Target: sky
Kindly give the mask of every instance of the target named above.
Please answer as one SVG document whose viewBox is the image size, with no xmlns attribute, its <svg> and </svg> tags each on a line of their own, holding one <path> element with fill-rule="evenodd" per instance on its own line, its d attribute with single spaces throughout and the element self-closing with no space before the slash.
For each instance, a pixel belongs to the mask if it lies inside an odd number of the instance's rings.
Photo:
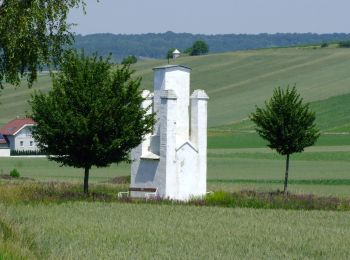
<svg viewBox="0 0 350 260">
<path fill-rule="evenodd" d="M 165 0 L 98 0 L 87 0 L 86 16 L 81 9 L 73 9 L 69 16 L 69 22 L 78 24 L 72 29 L 76 33 L 85 35 L 95 33 L 133 34 L 150 33 L 160 33 L 168 31 L 204 34 L 226 34 L 230 33 L 239 34 L 278 33 L 304 33 L 308 32 L 319 33 L 330 33 L 339 32 L 350 33 L 350 0 L 214 0 L 179 0 L 175 1 Z"/>
</svg>

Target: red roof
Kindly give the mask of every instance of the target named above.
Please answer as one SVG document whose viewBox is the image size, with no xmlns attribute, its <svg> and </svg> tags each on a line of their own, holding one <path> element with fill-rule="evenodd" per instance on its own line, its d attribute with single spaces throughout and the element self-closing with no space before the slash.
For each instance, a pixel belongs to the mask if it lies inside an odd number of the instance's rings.
<svg viewBox="0 0 350 260">
<path fill-rule="evenodd" d="M 34 125 L 35 123 L 36 122 L 32 120 L 34 119 L 28 118 L 24 118 L 22 119 L 15 119 L 11 121 L 1 128 L 0 129 L 0 134 L 5 135 L 14 135 L 26 125 Z"/>
</svg>

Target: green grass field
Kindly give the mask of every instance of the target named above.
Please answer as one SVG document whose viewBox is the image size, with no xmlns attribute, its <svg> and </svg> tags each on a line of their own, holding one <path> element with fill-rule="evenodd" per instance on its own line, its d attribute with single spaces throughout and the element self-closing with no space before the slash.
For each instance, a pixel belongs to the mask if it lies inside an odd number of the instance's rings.
<svg viewBox="0 0 350 260">
<path fill-rule="evenodd" d="M 185 259 L 202 258 L 243 259 L 274 259 L 278 258 L 297 259 L 350 259 L 350 229 L 348 212 L 325 211 L 240 209 L 170 205 L 107 203 L 100 202 L 30 203 L 19 202 L 7 203 L 0 201 L 0 259 L 86 259 L 127 258 L 144 259 L 154 258 Z M 323 133 L 314 147 L 308 148 L 303 154 L 296 154 L 291 157 L 289 190 L 293 193 L 312 194 L 350 198 L 350 50 L 331 48 L 320 49 L 304 48 L 280 48 L 218 54 L 199 57 L 182 57 L 177 62 L 192 67 L 192 89 L 205 89 L 210 97 L 209 106 L 208 169 L 208 190 L 238 191 L 242 190 L 275 191 L 283 188 L 284 158 L 265 147 L 266 143 L 254 133 L 254 126 L 247 118 L 254 108 L 272 95 L 273 88 L 277 86 L 296 85 L 301 94 L 316 112 L 318 124 Z M 7 174 L 16 167 L 23 177 L 46 182 L 53 181 L 83 183 L 83 170 L 60 166 L 43 158 L 0 158 L 0 174 Z M 41 76 L 39 81 L 31 90 L 24 87 L 15 89 L 8 87 L 1 92 L 0 121 L 1 125 L 17 116 L 22 116 L 30 109 L 27 101 L 34 90 L 48 91 L 51 85 L 49 76 Z M 90 181 L 98 188 L 114 177 L 130 175 L 130 167 L 127 163 L 100 169 L 92 168 Z M 142 87 L 152 89 L 152 68 L 165 63 L 165 61 L 147 61 L 135 64 L 136 75 L 143 76 Z M 109 188 L 116 193 L 121 187 L 110 183 Z M 0 185 L 18 181 L 0 180 Z"/>
<path fill-rule="evenodd" d="M 258 137 L 249 138 L 250 134 L 239 134 L 239 141 L 228 142 L 235 136 L 223 135 L 224 140 L 218 143 L 209 136 L 208 163 L 208 190 L 219 190 L 234 191 L 244 189 L 254 189 L 264 191 L 282 189 L 285 163 L 284 158 L 269 149 L 265 148 Z M 321 145 L 308 148 L 304 153 L 291 155 L 290 182 L 290 191 L 297 193 L 312 193 L 325 196 L 332 195 L 346 197 L 350 197 L 350 151 L 349 138 L 344 135 L 333 135 L 329 139 L 320 140 Z M 0 172 L 7 174 L 14 168 L 18 169 L 22 176 L 34 179 L 38 181 L 49 181 L 82 182 L 83 170 L 67 167 L 61 167 L 57 163 L 49 161 L 45 158 L 0 158 Z M 117 176 L 128 176 L 130 172 L 130 164 L 120 164 L 105 168 L 94 168 L 91 172 L 91 183 L 104 183 Z M 245 145 L 244 140 L 248 140 Z"/>
<path fill-rule="evenodd" d="M 261 105 L 266 99 L 272 95 L 273 88 L 279 86 L 296 85 L 299 91 L 306 101 L 313 102 L 324 101 L 329 105 L 332 101 L 325 101 L 331 97 L 335 97 L 350 93 L 350 75 L 348 71 L 350 64 L 350 50 L 344 49 L 325 49 L 290 48 L 286 49 L 269 49 L 208 55 L 204 57 L 183 57 L 175 62 L 190 66 L 193 70 L 191 76 L 193 89 L 201 88 L 206 90 L 210 98 L 209 105 L 209 126 L 215 126 L 236 123 L 247 117 L 254 109 L 255 105 Z M 149 68 L 165 62 L 154 61 L 145 63 L 138 63 L 135 67 L 137 74 L 143 76 L 143 87 L 152 88 L 152 72 Z M 320 109 L 319 115 L 326 113 L 325 109 L 334 109 L 338 113 L 342 113 L 342 109 L 349 111 L 349 107 L 340 102 L 336 108 L 332 106 Z M 345 120 L 339 123 L 345 125 Z"/>
<path fill-rule="evenodd" d="M 272 95 L 273 88 L 278 86 L 297 85 L 298 90 L 307 102 L 315 102 L 315 108 L 321 121 L 320 124 L 324 130 L 331 130 L 335 128 L 344 128 L 340 131 L 349 130 L 349 108 L 346 104 L 350 96 L 342 96 L 350 93 L 350 75 L 348 71 L 350 64 L 350 50 L 345 48 L 329 48 L 323 49 L 301 48 L 277 48 L 258 50 L 226 53 L 195 57 L 184 57 L 177 59 L 176 63 L 187 65 L 193 69 L 191 76 L 191 86 L 192 90 L 200 88 L 206 90 L 210 98 L 209 105 L 209 126 L 228 125 L 241 122 L 254 110 L 255 105 L 260 105 Z M 31 92 L 36 89 L 47 91 L 50 85 L 50 80 L 48 76 L 42 76 L 37 84 L 30 91 L 25 87 L 15 89 L 8 87 L 3 90 L 0 99 L 1 104 L 0 117 L 0 124 L 4 123 L 18 115 L 23 115 L 25 111 L 31 109 L 27 103 Z M 165 64 L 165 60 L 138 62 L 134 67 L 137 76 L 143 76 L 142 88 L 153 89 L 153 74 L 152 67 Z M 331 119 L 331 126 L 327 123 Z"/>
<path fill-rule="evenodd" d="M 80 182 L 83 177 L 83 170 L 81 169 L 70 167 L 62 167 L 55 162 L 49 161 L 45 158 L 20 158 L 13 157 L 9 158 L 0 158 L 0 173 L 8 174 L 14 167 L 20 172 L 21 176 L 34 179 L 38 181 L 57 181 L 76 182 Z M 125 176 L 130 175 L 130 166 L 124 163 L 119 165 L 114 164 L 110 167 L 104 168 L 91 168 L 90 182 L 105 182 L 117 176 Z"/>
<path fill-rule="evenodd" d="M 0 210 L 3 222 L 10 223 L 12 236 L 4 243 L 0 244 L 0 252 L 9 252 L 23 258 L 54 259 L 243 259 L 314 259 L 349 259 L 350 228 L 348 212 L 301 211 L 234 209 L 207 207 L 135 204 L 85 203 L 77 202 L 64 204 L 14 205 L 5 207 L 0 204 Z M 17 244 L 11 243 L 11 238 L 15 239 L 19 233 L 21 238 L 16 240 Z M 19 249 L 13 252 L 16 245 Z"/>
</svg>

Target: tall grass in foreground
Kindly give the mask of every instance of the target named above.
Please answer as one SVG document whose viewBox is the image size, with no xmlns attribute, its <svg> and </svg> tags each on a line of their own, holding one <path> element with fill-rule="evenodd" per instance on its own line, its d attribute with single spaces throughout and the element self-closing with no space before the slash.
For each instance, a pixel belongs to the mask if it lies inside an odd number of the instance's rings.
<svg viewBox="0 0 350 260">
<path fill-rule="evenodd" d="M 0 259 L 32 259 L 36 258 L 34 251 L 34 245 L 31 239 L 28 239 L 25 234 L 21 234 L 16 233 L 12 226 L 14 225 L 13 221 L 8 221 L 7 223 L 1 219 L 1 213 L 0 215 Z"/>
<path fill-rule="evenodd" d="M 350 210 L 350 200 L 333 197 L 318 197 L 313 195 L 293 194 L 289 194 L 285 195 L 280 192 L 266 192 L 246 191 L 242 191 L 233 193 L 223 192 L 214 192 L 213 194 L 209 195 L 202 201 L 194 201 L 195 204 L 210 206 L 237 207 L 243 208 L 270 209 L 283 209 L 306 210 Z"/>
<path fill-rule="evenodd" d="M 82 193 L 82 185 L 64 182 L 21 182 L 11 181 L 6 183 L 0 184 L 0 203 L 10 204 L 23 203 L 27 204 L 48 203 L 61 203 L 71 201 L 105 201 L 107 202 L 116 201 L 116 196 L 118 192 L 127 190 L 129 185 L 127 184 L 122 184 L 114 185 L 106 183 L 107 184 L 92 184 L 90 193 L 88 196 Z"/>
<path fill-rule="evenodd" d="M 274 259 L 278 258 L 299 259 L 309 258 L 326 259 L 350 259 L 350 225 L 348 212 L 236 209 L 212 207 L 204 207 L 169 205 L 106 203 L 69 202 L 61 204 L 16 204 L 6 205 L 0 204 L 1 220 L 6 223 L 10 223 L 11 230 L 20 237 L 26 237 L 25 245 L 32 244 L 30 251 L 36 258 L 46 259 L 199 259 Z"/>
<path fill-rule="evenodd" d="M 91 192 L 89 196 L 82 194 L 80 185 L 60 182 L 43 183 L 14 181 L 0 184 L 0 259 L 104 259 L 108 258 L 115 259 L 147 259 L 151 258 L 168 259 L 218 258 L 229 259 L 258 259 L 285 258 L 298 259 L 303 258 L 346 259 L 350 258 L 350 231 L 349 212 L 340 212 L 350 209 L 350 200 L 331 197 L 320 197 L 309 195 L 283 195 L 279 193 L 247 191 L 231 192 L 215 192 L 201 199 L 195 199 L 186 203 L 164 200 L 119 200 L 116 196 L 117 192 L 128 188 L 128 184 L 95 184 L 91 186 Z"/>
<path fill-rule="evenodd" d="M 157 198 L 149 200 L 128 198 L 120 199 L 117 198 L 117 193 L 128 189 L 128 184 L 111 185 L 107 184 L 101 185 L 92 185 L 90 195 L 82 194 L 80 185 L 56 182 L 46 183 L 38 183 L 32 182 L 28 183 L 22 182 L 14 182 L 0 185 L 0 202 L 7 204 L 30 204 L 35 205 L 39 203 L 61 203 L 75 201 L 79 201 L 94 202 L 98 201 L 103 202 L 111 202 L 141 204 L 168 204 L 206 206 L 215 206 L 235 208 L 253 208 L 276 209 L 316 210 L 350 210 L 350 199 L 333 197 L 322 197 L 313 195 L 295 194 L 290 194 L 284 195 L 279 192 L 268 192 L 246 191 L 243 190 L 235 192 L 217 191 L 202 198 L 194 198 L 187 202 L 175 201 Z"/>
</svg>

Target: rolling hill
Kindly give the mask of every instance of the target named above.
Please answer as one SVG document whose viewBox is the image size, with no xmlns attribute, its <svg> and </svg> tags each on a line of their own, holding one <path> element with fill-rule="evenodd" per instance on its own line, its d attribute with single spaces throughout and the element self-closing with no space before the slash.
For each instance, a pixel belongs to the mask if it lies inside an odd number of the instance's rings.
<svg viewBox="0 0 350 260">
<path fill-rule="evenodd" d="M 192 68 L 192 89 L 202 88 L 206 90 L 210 98 L 209 105 L 209 126 L 230 125 L 250 125 L 243 121 L 254 110 L 256 105 L 260 105 L 271 96 L 274 88 L 278 86 L 296 85 L 298 90 L 307 102 L 312 102 L 312 107 L 316 110 L 320 125 L 323 130 L 329 130 L 343 127 L 350 129 L 348 122 L 350 109 L 349 102 L 350 86 L 350 49 L 340 49 L 288 48 L 284 49 L 270 49 L 227 53 L 196 57 L 184 57 L 176 61 Z M 143 76 L 143 86 L 148 89 L 152 84 L 152 72 L 149 67 L 158 65 L 163 62 L 155 61 L 144 63 L 140 63 L 135 66 L 138 75 Z"/>
<path fill-rule="evenodd" d="M 242 50 L 259 49 L 263 48 L 280 47 L 313 44 L 329 43 L 350 40 L 350 34 L 340 33 L 325 34 L 305 33 L 284 33 L 268 34 L 264 33 L 260 34 L 221 34 L 211 35 L 183 33 L 176 33 L 169 31 L 165 33 L 154 33 L 127 35 L 128 34 L 115 34 L 107 33 L 84 35 L 75 35 L 75 48 L 79 49 L 83 48 L 87 54 L 97 52 L 101 55 L 106 56 L 112 53 L 112 59 L 116 61 L 120 61 L 129 55 L 134 55 L 141 59 L 146 59 L 153 58 L 160 59 L 164 58 L 169 48 L 175 47 L 182 51 L 190 47 L 194 41 L 201 39 L 207 42 L 209 46 L 210 52 L 215 53 Z"/>
<path fill-rule="evenodd" d="M 317 114 L 318 122 L 323 131 L 348 132 L 350 128 L 350 75 L 349 71 L 350 65 L 350 49 L 336 48 L 324 48 L 300 47 L 298 48 L 278 48 L 235 52 L 193 57 L 182 57 L 176 60 L 176 63 L 186 65 L 192 68 L 191 81 L 191 89 L 204 89 L 210 97 L 209 106 L 209 126 L 233 129 L 251 129 L 251 124 L 246 120 L 248 116 L 254 109 L 256 105 L 260 105 L 271 96 L 274 87 L 279 86 L 296 85 L 298 90 L 306 101 L 310 102 Z M 29 90 L 25 87 L 17 88 L 5 87 L 0 98 L 0 125 L 15 117 L 24 115 L 26 110 L 29 110 L 28 100 L 31 92 L 37 89 L 47 91 L 50 85 L 50 79 L 47 75 L 43 75 L 35 86 Z M 139 61 L 134 67 L 137 76 L 142 76 L 142 88 L 151 89 L 153 85 L 152 79 L 153 75 L 152 67 L 165 64 L 166 60 Z"/>
</svg>

